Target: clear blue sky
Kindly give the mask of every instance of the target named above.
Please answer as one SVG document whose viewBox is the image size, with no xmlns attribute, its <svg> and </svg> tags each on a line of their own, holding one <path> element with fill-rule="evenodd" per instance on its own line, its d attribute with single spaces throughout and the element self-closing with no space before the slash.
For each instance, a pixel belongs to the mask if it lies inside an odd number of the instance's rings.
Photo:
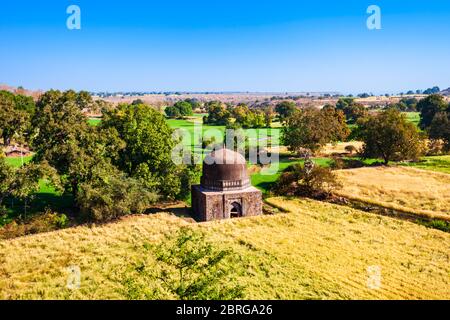
<svg viewBox="0 0 450 320">
<path fill-rule="evenodd" d="M 372 92 L 376 93 L 395 92 L 411 89 L 423 89 L 431 86 L 450 87 L 450 0 L 410 0 L 284 1 L 247 0 L 207 1 L 151 1 L 44 0 L 40 1 L 3 1 L 0 10 L 0 82 L 35 89 L 83 89 L 96 91 L 137 90 L 228 91 L 339 91 L 343 93 Z M 81 30 L 67 30 L 66 25 L 66 9 L 71 3 L 81 7 Z M 380 6 L 382 13 L 382 30 L 367 30 L 367 7 L 372 4 Z"/>
</svg>

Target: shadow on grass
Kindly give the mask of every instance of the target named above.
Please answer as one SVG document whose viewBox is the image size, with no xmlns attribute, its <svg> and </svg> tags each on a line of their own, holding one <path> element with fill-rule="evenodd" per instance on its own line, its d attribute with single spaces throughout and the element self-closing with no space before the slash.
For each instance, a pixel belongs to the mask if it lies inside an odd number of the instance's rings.
<svg viewBox="0 0 450 320">
<path fill-rule="evenodd" d="M 191 208 L 186 206 L 184 207 L 154 207 L 147 209 L 145 213 L 147 214 L 151 214 L 162 213 L 162 212 L 177 216 L 177 217 L 182 218 L 192 218 L 191 212 Z"/>
<path fill-rule="evenodd" d="M 7 209 L 7 215 L 1 218 L 2 225 L 9 222 L 16 218 L 20 217 L 25 218 L 23 217 L 29 218 L 37 214 L 40 214 L 48 209 L 60 213 L 65 214 L 72 217 L 76 215 L 76 211 L 74 208 L 74 199 L 72 195 L 59 195 L 52 193 L 39 193 L 34 195 L 34 197 L 26 203 L 26 209 L 25 206 L 25 202 L 17 199 L 10 198 L 5 201 L 5 206 Z"/>
</svg>

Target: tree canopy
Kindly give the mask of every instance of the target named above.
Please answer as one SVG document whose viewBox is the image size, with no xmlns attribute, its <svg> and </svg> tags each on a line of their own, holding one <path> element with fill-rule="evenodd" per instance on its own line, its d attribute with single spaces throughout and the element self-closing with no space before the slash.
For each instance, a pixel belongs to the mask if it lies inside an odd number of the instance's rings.
<svg viewBox="0 0 450 320">
<path fill-rule="evenodd" d="M 174 142 L 172 136 L 173 131 L 167 123 L 163 115 L 147 105 L 133 105 L 121 104 L 115 109 L 105 113 L 101 128 L 115 130 L 119 138 L 125 142 L 125 147 L 119 151 L 117 160 L 113 162 L 123 171 L 130 176 L 139 179 L 150 190 L 166 198 L 175 198 L 180 191 L 180 180 L 178 174 L 178 169 L 172 160 L 171 153 L 174 146 Z"/>
<path fill-rule="evenodd" d="M 352 98 L 340 98 L 336 104 L 336 109 L 341 110 L 344 112 L 346 118 L 348 123 L 351 124 L 355 124 L 358 120 L 359 119 L 364 117 L 367 116 L 367 111 L 365 107 L 361 104 L 360 103 L 356 103 L 354 99 Z"/>
<path fill-rule="evenodd" d="M 444 112 L 447 109 L 448 105 L 445 100 L 443 96 L 436 94 L 432 94 L 421 100 L 417 104 L 417 109 L 420 113 L 420 121 L 419 125 L 421 129 L 425 129 L 429 127 L 435 115 L 440 112 Z"/>
<path fill-rule="evenodd" d="M 358 122 L 359 127 L 357 130 L 357 135 L 364 143 L 362 153 L 363 158 L 382 158 L 386 165 L 392 160 L 398 161 L 403 160 L 415 160 L 421 155 L 422 149 L 422 143 L 417 129 L 413 123 L 407 121 L 406 116 L 395 109 L 391 108 L 374 115 L 371 115 L 366 118 L 362 119 Z"/>
<path fill-rule="evenodd" d="M 187 100 L 183 100 L 185 101 L 180 101 L 176 102 L 173 106 L 170 106 L 165 109 L 165 112 L 168 117 L 175 118 L 184 117 L 193 115 L 193 108 L 191 102 Z"/>
<path fill-rule="evenodd" d="M 284 121 L 293 114 L 297 108 L 295 102 L 286 100 L 281 102 L 276 105 L 275 110 L 279 115 L 279 118 L 282 123 Z"/>
<path fill-rule="evenodd" d="M 342 111 L 338 110 L 333 107 L 328 107 L 321 110 L 314 108 L 306 108 L 297 111 L 287 119 L 286 123 L 282 130 L 282 137 L 284 144 L 288 146 L 289 150 L 297 152 L 304 148 L 311 150 L 313 153 L 316 152 L 327 143 L 337 141 L 342 141 L 346 139 L 349 134 L 349 130 L 345 122 L 345 118 Z"/>
<path fill-rule="evenodd" d="M 30 118 L 34 111 L 35 107 L 34 101 L 31 97 L 20 95 L 15 95 L 7 91 L 0 91 L 0 132 L 3 139 L 3 143 L 8 146 L 13 138 L 20 141 L 23 141 L 30 125 Z"/>
</svg>

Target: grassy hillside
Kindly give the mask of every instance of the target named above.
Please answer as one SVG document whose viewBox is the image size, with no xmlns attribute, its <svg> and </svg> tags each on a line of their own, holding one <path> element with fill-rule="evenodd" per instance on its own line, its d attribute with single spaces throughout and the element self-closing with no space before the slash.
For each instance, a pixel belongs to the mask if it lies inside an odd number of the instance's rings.
<svg viewBox="0 0 450 320">
<path fill-rule="evenodd" d="M 243 274 L 239 276 L 239 282 L 245 286 L 245 297 L 257 299 L 424 299 L 450 299 L 449 261 L 450 243 L 450 234 L 403 221 L 362 212 L 344 207 L 308 200 L 291 200 L 280 198 L 271 198 L 270 203 L 290 209 L 291 213 L 200 224 L 191 224 L 179 218 L 164 213 L 148 216 L 129 217 L 115 223 L 101 226 L 84 226 L 0 242 L 0 298 L 54 298 L 61 299 L 126 298 L 123 289 L 130 265 L 145 258 L 149 268 L 158 267 L 150 244 L 158 242 L 166 231 L 174 231 L 185 224 L 203 230 L 207 235 L 208 240 L 223 248 L 230 248 L 244 261 Z M 81 274 L 81 288 L 73 291 L 66 288 L 67 275 L 66 268 L 72 265 L 80 266 Z M 381 288 L 371 289 L 367 286 L 368 277 L 367 269 L 371 266 L 378 266 L 381 271 Z M 156 287 L 156 283 L 148 282 L 149 288 Z"/>
<path fill-rule="evenodd" d="M 343 189 L 338 191 L 338 193 L 348 198 L 362 201 L 385 207 L 432 217 L 440 218 L 450 221 L 450 175 L 442 173 L 413 168 L 401 167 L 371 167 L 337 171 L 339 177 L 343 184 Z"/>
</svg>

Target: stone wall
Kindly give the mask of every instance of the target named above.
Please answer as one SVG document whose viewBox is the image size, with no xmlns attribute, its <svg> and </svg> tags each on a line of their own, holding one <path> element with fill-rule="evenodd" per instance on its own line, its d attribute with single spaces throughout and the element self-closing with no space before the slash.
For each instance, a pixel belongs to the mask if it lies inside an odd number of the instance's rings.
<svg viewBox="0 0 450 320">
<path fill-rule="evenodd" d="M 230 212 L 233 202 L 237 202 L 242 207 L 242 216 L 254 216 L 262 214 L 262 193 L 257 188 L 251 187 L 237 191 L 229 191 L 221 192 L 205 190 L 200 186 L 197 185 L 192 187 L 192 205 L 193 217 L 198 221 L 210 221 L 230 218 Z"/>
</svg>

